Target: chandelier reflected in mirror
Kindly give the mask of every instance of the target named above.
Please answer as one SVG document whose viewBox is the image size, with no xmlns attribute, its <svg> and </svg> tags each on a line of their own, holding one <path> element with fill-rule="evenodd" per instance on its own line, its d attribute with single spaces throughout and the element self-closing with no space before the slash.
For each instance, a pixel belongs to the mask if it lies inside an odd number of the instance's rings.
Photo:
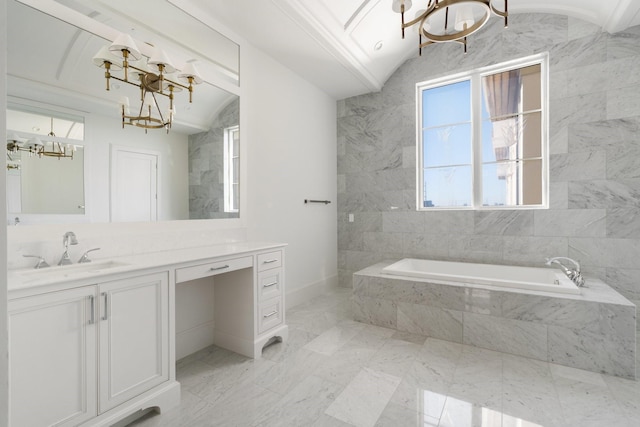
<svg viewBox="0 0 640 427">
<path fill-rule="evenodd" d="M 467 54 L 467 37 L 479 31 L 493 15 L 504 18 L 504 27 L 508 27 L 508 0 L 504 0 L 504 6 L 503 11 L 494 6 L 494 0 L 427 0 L 426 9 L 419 10 L 415 15 L 414 19 L 406 23 L 405 14 L 412 7 L 412 0 L 393 0 L 392 7 L 393 11 L 401 14 L 401 22 L 402 38 L 405 39 L 405 29 L 415 25 L 419 35 L 419 54 L 422 55 L 422 48 L 434 43 L 451 42 L 457 42 L 463 45 L 464 50 Z"/>
<path fill-rule="evenodd" d="M 44 141 L 36 136 L 29 138 L 25 141 L 15 133 L 12 133 L 7 136 L 7 161 L 15 161 L 12 155 L 21 152 L 25 152 L 30 156 L 62 158 L 68 158 L 72 159 L 77 147 L 68 143 L 61 143 L 56 136 L 54 132 L 54 120 L 52 116 L 50 119 L 50 131 L 44 139 Z M 14 169 L 19 169 L 19 166 L 15 166 Z"/>
<path fill-rule="evenodd" d="M 183 90 L 187 90 L 189 94 L 189 103 L 193 98 L 193 85 L 201 84 L 202 80 L 193 62 L 188 62 L 179 69 L 175 67 L 162 49 L 154 47 L 152 55 L 148 58 L 141 53 L 131 36 L 121 33 L 110 46 L 103 46 L 93 58 L 94 64 L 105 69 L 106 91 L 111 90 L 110 80 L 112 79 L 138 87 L 140 91 L 140 105 L 135 114 L 131 112 L 128 96 L 121 96 L 119 103 L 123 128 L 128 125 L 144 128 L 146 133 L 148 129 L 166 129 L 168 134 L 177 110 L 174 105 L 174 94 Z M 164 96 L 169 100 L 164 109 L 156 96 Z M 112 74 L 112 72 L 122 72 L 121 76 Z M 176 77 L 170 76 L 175 73 Z"/>
</svg>

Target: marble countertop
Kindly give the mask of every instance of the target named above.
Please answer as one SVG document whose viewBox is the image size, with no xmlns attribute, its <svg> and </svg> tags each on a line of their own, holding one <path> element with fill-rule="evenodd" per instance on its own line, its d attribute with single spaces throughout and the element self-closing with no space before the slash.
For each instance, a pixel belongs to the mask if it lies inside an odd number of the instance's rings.
<svg viewBox="0 0 640 427">
<path fill-rule="evenodd" d="M 154 252 L 143 253 L 106 259 L 95 258 L 92 262 L 65 266 L 53 266 L 42 269 L 24 269 L 8 271 L 8 293 L 9 299 L 36 294 L 40 292 L 48 292 L 70 287 L 85 285 L 90 283 L 109 279 L 116 276 L 138 271 L 155 270 L 165 268 L 174 268 L 207 260 L 226 258 L 285 247 L 285 243 L 261 242 L 238 242 Z"/>
</svg>

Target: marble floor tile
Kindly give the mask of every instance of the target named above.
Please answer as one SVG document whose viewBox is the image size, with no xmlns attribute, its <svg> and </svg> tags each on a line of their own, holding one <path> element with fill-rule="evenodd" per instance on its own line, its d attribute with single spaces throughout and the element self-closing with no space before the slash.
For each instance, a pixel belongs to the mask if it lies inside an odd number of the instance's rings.
<svg viewBox="0 0 640 427">
<path fill-rule="evenodd" d="M 352 427 L 352 424 L 347 423 L 337 419 L 331 416 L 326 414 L 322 414 L 312 425 L 312 427 Z"/>
<path fill-rule="evenodd" d="M 302 380 L 260 417 L 260 421 L 253 425 L 262 427 L 271 426 L 304 426 L 313 424 L 335 400 L 344 387 L 327 381 L 314 376 L 308 376 Z"/>
<path fill-rule="evenodd" d="M 370 369 L 364 367 L 328 408 L 325 413 L 338 419 L 359 427 L 373 427 L 384 410 L 400 382 L 400 378 Z"/>
<path fill-rule="evenodd" d="M 302 347 L 317 337 L 317 335 L 302 329 L 289 328 L 289 336 L 286 342 L 281 345 L 270 345 L 263 350 L 262 357 L 275 362 L 280 362 L 294 354 Z"/>
<path fill-rule="evenodd" d="M 610 391 L 619 403 L 621 411 L 631 420 L 640 420 L 640 382 L 636 380 L 631 380 L 617 377 L 605 376 L 604 379 L 607 384 Z"/>
<path fill-rule="evenodd" d="M 254 425 L 262 421 L 263 414 L 273 407 L 282 399 L 281 395 L 250 382 L 240 384 L 227 391 L 227 393 L 205 410 L 201 411 L 200 415 L 193 420 L 194 425 L 211 426 L 215 425 L 224 426 L 240 425 L 249 426 Z"/>
<path fill-rule="evenodd" d="M 255 360 L 212 346 L 179 360 L 176 367 L 177 377 L 182 386 L 181 406 L 161 413 L 147 413 L 130 425 L 138 427 L 280 426 L 285 427 L 313 426 L 320 427 L 376 426 L 411 427 L 638 427 L 640 418 L 640 382 L 592 372 L 423 336 L 398 332 L 393 329 L 354 322 L 348 311 L 350 292 L 340 290 L 321 296 L 286 313 L 302 327 L 290 327 L 289 342 L 273 344 L 264 350 L 262 359 Z"/>
<path fill-rule="evenodd" d="M 359 333 L 363 328 L 363 324 L 355 321 L 344 321 L 323 333 L 305 345 L 304 348 L 315 352 L 329 356 L 333 355 L 338 350 Z"/>
<path fill-rule="evenodd" d="M 401 340 L 389 339 L 370 360 L 367 366 L 372 369 L 402 378 L 405 372 L 411 367 L 420 349 L 420 345 Z"/>
<path fill-rule="evenodd" d="M 274 364 L 264 371 L 261 377 L 256 378 L 255 382 L 259 385 L 280 394 L 285 394 L 297 385 L 298 383 L 314 373 L 317 368 L 329 358 L 327 356 L 302 348 L 295 354 L 280 363 Z"/>
<path fill-rule="evenodd" d="M 365 367 L 376 352 L 376 350 L 365 347 L 356 344 L 348 343 L 318 366 L 314 373 L 317 376 L 337 383 L 346 385 L 353 380 L 356 375 Z"/>
<path fill-rule="evenodd" d="M 386 407 L 376 422 L 375 427 L 386 427 L 409 426 L 432 427 L 437 427 L 439 422 L 439 418 L 434 418 L 425 416 L 422 414 L 390 402 Z"/>
</svg>

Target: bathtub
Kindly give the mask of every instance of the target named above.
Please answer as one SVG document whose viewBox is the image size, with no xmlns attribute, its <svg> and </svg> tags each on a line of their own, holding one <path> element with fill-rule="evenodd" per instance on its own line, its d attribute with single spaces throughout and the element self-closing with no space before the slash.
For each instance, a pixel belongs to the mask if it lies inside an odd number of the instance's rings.
<svg viewBox="0 0 640 427">
<path fill-rule="evenodd" d="M 414 259 L 403 259 L 382 269 L 382 273 L 397 276 L 405 276 L 444 281 L 495 286 L 503 288 L 550 292 L 568 294 L 580 294 L 580 289 L 558 269 L 509 266 L 428 260 Z"/>
</svg>

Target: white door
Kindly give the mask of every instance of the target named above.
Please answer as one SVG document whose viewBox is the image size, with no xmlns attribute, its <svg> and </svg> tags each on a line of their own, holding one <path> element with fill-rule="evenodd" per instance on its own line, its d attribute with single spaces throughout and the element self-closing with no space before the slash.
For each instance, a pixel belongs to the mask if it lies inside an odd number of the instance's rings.
<svg viewBox="0 0 640 427">
<path fill-rule="evenodd" d="M 10 402 L 9 425 L 14 427 L 27 426 L 75 426 L 97 415 L 96 318 L 94 299 L 95 287 L 89 286 L 65 291 L 51 293 L 9 301 L 9 372 Z"/>
<path fill-rule="evenodd" d="M 111 221 L 121 222 L 157 221 L 157 175 L 158 153 L 145 152 L 134 149 L 112 146 L 111 189 Z"/>
<path fill-rule="evenodd" d="M 102 413 L 168 380 L 169 376 L 169 352 L 168 333 L 169 327 L 168 286 L 168 273 L 165 272 L 112 282 L 99 285 L 100 345 L 100 389 L 99 412 Z"/>
</svg>

